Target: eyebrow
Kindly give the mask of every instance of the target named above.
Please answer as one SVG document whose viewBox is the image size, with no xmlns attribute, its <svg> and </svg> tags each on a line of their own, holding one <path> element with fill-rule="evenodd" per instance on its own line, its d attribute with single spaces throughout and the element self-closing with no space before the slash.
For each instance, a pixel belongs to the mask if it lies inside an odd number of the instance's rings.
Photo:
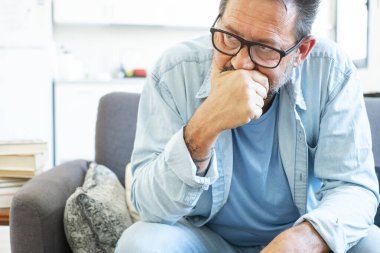
<svg viewBox="0 0 380 253">
<path fill-rule="evenodd" d="M 259 39 L 254 41 L 255 42 L 257 42 L 268 45 L 273 45 L 280 46 L 280 44 L 276 41 L 272 39 Z M 239 36 L 240 37 L 244 38 L 242 34 L 238 31 L 233 28 L 232 26 L 228 25 L 222 25 L 232 33 Z M 248 39 L 247 41 L 249 41 Z"/>
</svg>

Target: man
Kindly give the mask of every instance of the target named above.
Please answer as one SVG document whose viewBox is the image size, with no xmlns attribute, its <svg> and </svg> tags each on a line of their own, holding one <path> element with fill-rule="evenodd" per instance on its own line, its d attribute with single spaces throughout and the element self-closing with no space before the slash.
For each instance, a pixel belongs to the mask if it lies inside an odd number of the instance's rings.
<svg viewBox="0 0 380 253">
<path fill-rule="evenodd" d="M 380 239 L 379 229 L 372 224 L 379 200 L 378 187 L 371 150 L 370 132 L 360 85 L 357 80 L 354 65 L 330 42 L 318 41 L 309 34 L 319 4 L 319 0 L 221 0 L 220 13 L 211 29 L 212 36 L 182 44 L 164 54 L 148 81 L 141 96 L 135 145 L 132 160 L 134 179 L 132 190 L 132 200 L 142 219 L 125 231 L 118 243 L 117 252 L 323 252 L 380 252 L 375 241 Z"/>
</svg>

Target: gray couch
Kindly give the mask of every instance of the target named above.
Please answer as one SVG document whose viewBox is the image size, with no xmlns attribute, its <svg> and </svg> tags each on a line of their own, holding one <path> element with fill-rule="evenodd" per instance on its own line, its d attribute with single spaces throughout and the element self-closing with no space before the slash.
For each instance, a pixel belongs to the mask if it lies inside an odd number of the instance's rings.
<svg viewBox="0 0 380 253">
<path fill-rule="evenodd" d="M 46 253 L 51 252 L 57 253 L 72 252 L 66 240 L 63 225 L 63 213 L 66 201 L 78 186 L 82 185 L 87 168 L 87 160 L 76 160 L 58 166 L 44 173 L 33 178 L 18 191 L 12 202 L 10 218 L 11 249 L 13 253 Z M 124 93 L 113 93 L 103 96 L 99 103 L 96 126 L 95 161 L 108 167 L 116 173 L 120 181 L 124 186 L 125 168 L 127 163 L 129 163 L 134 141 L 139 95 Z"/>
<path fill-rule="evenodd" d="M 63 213 L 66 200 L 83 181 L 87 166 L 87 160 L 76 160 L 56 167 L 30 180 L 16 195 L 12 203 L 10 224 L 11 240 L 11 248 L 13 253 L 27 252 L 32 253 L 52 252 L 56 253 L 71 252 L 65 237 L 63 226 Z M 100 100 L 96 128 L 96 134 L 95 161 L 111 168 L 118 176 L 123 185 L 124 179 L 125 166 L 130 160 L 135 132 L 139 95 L 124 93 L 112 93 L 105 96 Z M 371 124 L 376 165 L 380 171 L 380 98 L 366 98 L 366 103 Z M 380 217 L 375 221 L 380 225 Z"/>
</svg>

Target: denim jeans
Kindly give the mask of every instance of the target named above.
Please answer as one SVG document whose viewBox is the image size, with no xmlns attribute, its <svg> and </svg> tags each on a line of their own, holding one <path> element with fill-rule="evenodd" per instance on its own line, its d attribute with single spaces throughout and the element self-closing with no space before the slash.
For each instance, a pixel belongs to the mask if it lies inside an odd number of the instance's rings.
<svg viewBox="0 0 380 253">
<path fill-rule="evenodd" d="M 259 253 L 264 247 L 237 247 L 230 244 L 224 240 L 216 233 L 212 231 L 205 226 L 199 228 L 192 225 L 183 220 L 175 225 L 170 225 L 155 223 L 138 222 L 134 224 L 125 231 L 118 242 L 115 253 L 125 253 L 129 252 L 136 253 L 212 253 Z M 368 236 L 362 239 L 358 244 L 348 251 L 348 253 L 376 253 L 380 252 L 380 248 L 378 243 L 380 240 L 380 230 L 377 226 L 372 226 Z"/>
</svg>

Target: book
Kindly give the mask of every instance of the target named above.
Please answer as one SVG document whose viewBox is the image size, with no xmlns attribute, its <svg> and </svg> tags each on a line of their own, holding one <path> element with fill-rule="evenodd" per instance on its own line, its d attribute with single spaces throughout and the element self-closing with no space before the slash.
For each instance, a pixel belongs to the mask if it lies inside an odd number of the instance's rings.
<svg viewBox="0 0 380 253">
<path fill-rule="evenodd" d="M 11 206 L 11 202 L 13 197 L 16 193 L 22 186 L 13 186 L 15 187 L 10 187 L 0 188 L 0 208 L 7 208 Z"/>
<path fill-rule="evenodd" d="M 0 188 L 11 187 L 17 186 L 21 186 L 25 184 L 28 180 L 29 179 L 21 178 L 6 178 L 2 177 L 4 178 L 0 178 Z"/>
<path fill-rule="evenodd" d="M 0 155 L 0 170 L 27 170 L 29 171 L 38 169 L 44 165 L 45 161 L 45 155 L 42 153 L 38 154 L 22 155 Z"/>
<path fill-rule="evenodd" d="M 3 196 L 13 195 L 23 186 L 14 186 L 12 187 L 8 187 L 0 188 L 0 197 Z"/>
<path fill-rule="evenodd" d="M 0 155 L 14 155 L 29 154 L 46 153 L 48 148 L 48 146 L 47 142 L 40 140 L 0 140 Z"/>
<path fill-rule="evenodd" d="M 16 140 L 8 141 L 0 140 L 0 208 L 10 208 L 13 197 L 16 193 L 26 182 L 29 179 L 43 171 L 47 156 L 47 143 L 39 140 Z"/>
<path fill-rule="evenodd" d="M 32 177 L 36 175 L 42 171 L 46 161 L 46 157 L 44 153 L 37 153 L 39 154 L 11 155 L 0 155 L 0 177 L 9 177 L 28 178 Z"/>
<path fill-rule="evenodd" d="M 9 225 L 10 208 L 8 207 L 4 208 L 0 208 L 0 225 Z"/>
<path fill-rule="evenodd" d="M 0 177 L 11 177 L 20 178 L 24 178 L 26 179 L 31 178 L 39 174 L 44 171 L 41 168 L 40 170 L 32 171 L 26 171 L 8 170 L 0 170 Z"/>
<path fill-rule="evenodd" d="M 7 208 L 11 207 L 11 204 L 14 194 L 10 195 L 0 195 L 0 208 Z"/>
<path fill-rule="evenodd" d="M 30 179 L 14 178 L 0 178 L 0 209 L 3 208 L 9 208 L 11 205 L 12 200 L 17 191 Z"/>
</svg>

